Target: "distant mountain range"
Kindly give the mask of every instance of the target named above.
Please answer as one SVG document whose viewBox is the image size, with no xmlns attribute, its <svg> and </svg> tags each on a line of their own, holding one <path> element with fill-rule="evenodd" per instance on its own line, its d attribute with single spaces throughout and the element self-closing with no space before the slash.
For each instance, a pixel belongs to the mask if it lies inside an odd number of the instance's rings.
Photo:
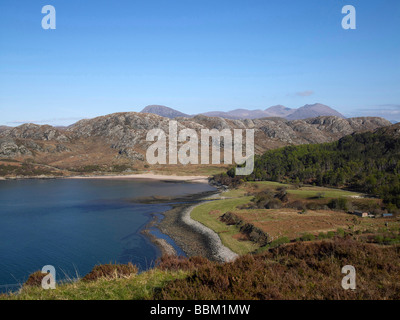
<svg viewBox="0 0 400 320">
<path fill-rule="evenodd" d="M 234 120 L 251 119 L 273 118 L 275 117 L 284 118 L 288 120 L 297 120 L 311 118 L 321 116 L 335 116 L 341 118 L 345 118 L 343 115 L 330 107 L 319 103 L 310 105 L 306 105 L 297 109 L 293 109 L 280 105 L 270 107 L 264 110 L 258 109 L 259 110 L 236 109 L 228 112 L 220 111 L 214 111 L 202 113 L 200 114 L 210 117 L 217 117 Z M 183 113 L 174 109 L 164 106 L 156 105 L 152 105 L 144 108 L 140 113 L 151 113 L 170 118 L 183 117 L 190 118 L 196 116 Z"/>
</svg>

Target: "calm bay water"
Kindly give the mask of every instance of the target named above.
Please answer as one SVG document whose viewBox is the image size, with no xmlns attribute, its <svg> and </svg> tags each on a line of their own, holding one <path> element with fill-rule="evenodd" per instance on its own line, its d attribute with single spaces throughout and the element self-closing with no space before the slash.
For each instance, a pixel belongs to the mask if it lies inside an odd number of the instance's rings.
<svg viewBox="0 0 400 320">
<path fill-rule="evenodd" d="M 145 237 L 139 232 L 149 222 L 153 213 L 158 213 L 168 210 L 168 205 L 139 204 L 128 201 L 129 199 L 154 195 L 173 196 L 198 193 L 215 189 L 206 184 L 141 180 L 60 179 L 58 180 L 32 180 L 0 181 L 0 292 L 14 288 L 8 284 L 19 284 L 24 282 L 30 273 L 39 270 L 45 265 L 52 265 L 56 268 L 57 280 L 85 275 L 97 264 L 110 262 L 125 263 L 131 262 L 143 269 L 149 268 L 160 254 L 159 250 Z M 152 229 L 152 233 L 162 237 L 175 246 L 170 238 Z"/>
</svg>

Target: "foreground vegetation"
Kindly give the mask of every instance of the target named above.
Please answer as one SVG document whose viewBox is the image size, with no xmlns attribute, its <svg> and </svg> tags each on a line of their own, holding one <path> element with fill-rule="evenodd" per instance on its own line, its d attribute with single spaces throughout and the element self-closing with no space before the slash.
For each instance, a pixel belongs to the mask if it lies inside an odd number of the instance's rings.
<svg viewBox="0 0 400 320">
<path fill-rule="evenodd" d="M 234 262 L 220 265 L 215 263 L 209 263 L 200 267 L 191 275 L 185 278 L 169 283 L 154 295 L 156 299 L 322 299 L 400 299 L 400 247 L 390 247 L 384 248 L 360 243 L 350 239 L 335 239 L 334 241 L 306 242 L 285 245 L 257 255 L 246 255 L 239 258 Z M 352 265 L 356 268 L 357 276 L 357 289 L 346 291 L 341 287 L 342 274 L 340 269 L 345 265 Z M 179 261 L 176 268 L 172 263 L 168 270 L 179 269 Z"/>
<path fill-rule="evenodd" d="M 140 300 L 153 299 L 156 289 L 164 286 L 168 282 L 184 278 L 189 274 L 185 271 L 167 271 L 159 269 L 154 269 L 138 274 L 135 272 L 128 274 L 115 272 L 115 268 L 109 268 L 110 272 L 92 279 L 88 281 L 83 279 L 73 282 L 61 284 L 57 285 L 56 290 L 43 290 L 40 283 L 27 284 L 22 287 L 19 292 L 7 295 L 0 295 L 0 300 Z"/>
<path fill-rule="evenodd" d="M 357 242 L 350 238 L 333 238 L 335 239 L 313 242 L 301 242 L 283 245 L 260 254 L 240 256 L 235 262 L 221 264 L 198 257 L 189 258 L 163 257 L 154 269 L 138 274 L 135 268 L 109 266 L 103 267 L 101 272 L 95 268 L 91 275 L 76 282 L 58 285 L 55 290 L 45 290 L 33 283 L 24 286 L 18 293 L 0 296 L 0 299 L 97 299 L 154 299 L 158 300 L 173 299 L 333 299 L 400 299 L 400 246 L 385 247 Z M 356 269 L 356 290 L 344 290 L 341 286 L 343 275 L 340 270 L 346 265 L 353 265 Z"/>
</svg>

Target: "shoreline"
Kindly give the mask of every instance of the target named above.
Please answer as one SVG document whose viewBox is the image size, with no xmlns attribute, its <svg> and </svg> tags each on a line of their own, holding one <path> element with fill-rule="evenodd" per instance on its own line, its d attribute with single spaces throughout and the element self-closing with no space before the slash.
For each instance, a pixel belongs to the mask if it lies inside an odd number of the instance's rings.
<svg viewBox="0 0 400 320">
<path fill-rule="evenodd" d="M 165 217 L 161 220 L 154 214 L 150 221 L 140 232 L 150 240 L 160 251 L 162 255 L 178 255 L 176 249 L 167 241 L 154 235 L 150 231 L 151 228 L 156 228 L 163 233 L 172 239 L 177 247 L 185 253 L 187 257 L 194 256 L 204 256 L 211 260 L 222 262 L 226 262 L 234 260 L 238 255 L 223 245 L 217 233 L 191 218 L 190 213 L 195 207 L 205 202 L 205 198 L 212 196 L 220 195 L 221 188 L 214 186 L 217 190 L 171 198 L 160 196 L 151 196 L 144 199 L 135 199 L 136 202 L 152 204 L 161 203 L 171 203 L 172 209 L 159 213 Z M 82 176 L 64 177 L 68 179 L 135 179 L 180 182 L 205 183 L 210 184 L 209 176 L 188 176 L 166 175 L 148 173 L 143 174 L 115 175 L 91 176 Z"/>
<path fill-rule="evenodd" d="M 210 247 L 210 249 L 215 260 L 222 262 L 230 262 L 235 260 L 239 256 L 227 247 L 223 245 L 221 240 L 218 234 L 213 230 L 207 227 L 201 223 L 191 218 L 191 213 L 193 209 L 202 204 L 206 202 L 204 201 L 183 210 L 182 216 L 182 220 L 189 226 L 193 227 L 198 232 L 205 235 L 208 239 Z"/>
<path fill-rule="evenodd" d="M 66 179 L 136 179 L 153 180 L 164 181 L 187 182 L 208 183 L 209 176 L 185 176 L 171 175 L 167 175 L 148 173 L 140 174 L 118 175 L 112 175 L 90 176 L 79 176 L 63 177 Z"/>
<path fill-rule="evenodd" d="M 163 233 L 169 236 L 175 243 L 188 257 L 195 256 L 203 256 L 211 260 L 221 262 L 228 262 L 236 259 L 238 255 L 222 244 L 220 237 L 216 232 L 190 217 L 191 210 L 207 201 L 214 201 L 212 200 L 207 200 L 210 196 L 220 194 L 219 189 L 217 191 L 195 194 L 185 199 L 177 199 L 178 202 L 173 204 L 171 209 L 161 213 L 165 217 L 160 221 L 155 216 L 150 222 L 142 231 L 143 234 L 148 235 L 150 240 L 161 250 L 162 254 L 171 252 L 172 246 L 163 239 L 160 239 L 150 234 L 149 229 L 152 227 L 156 227 Z"/>
<path fill-rule="evenodd" d="M 0 177 L 1 181 L 13 180 L 38 179 L 114 179 L 112 180 L 121 179 L 134 179 L 149 180 L 166 181 L 185 182 L 208 183 L 209 176 L 190 176 L 168 175 L 149 173 L 142 173 L 140 174 L 134 174 L 118 175 L 114 174 L 110 175 L 87 175 L 65 176 L 26 176 L 4 177 Z"/>
<path fill-rule="evenodd" d="M 152 215 L 150 222 L 139 232 L 149 239 L 149 241 L 153 243 L 160 251 L 162 256 L 165 255 L 177 255 L 177 252 L 173 246 L 164 239 L 159 238 L 151 233 L 150 230 L 152 228 L 157 228 L 157 223 L 159 223 L 159 219 L 158 219 L 157 215 L 153 214 Z"/>
</svg>

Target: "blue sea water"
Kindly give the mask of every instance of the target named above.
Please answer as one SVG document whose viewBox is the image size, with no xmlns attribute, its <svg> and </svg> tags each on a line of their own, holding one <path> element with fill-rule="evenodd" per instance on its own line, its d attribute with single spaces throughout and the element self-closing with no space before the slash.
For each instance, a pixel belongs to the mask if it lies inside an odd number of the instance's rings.
<svg viewBox="0 0 400 320">
<path fill-rule="evenodd" d="M 192 194 L 215 189 L 208 185 L 182 182 L 162 182 L 158 181 L 118 179 L 114 180 L 98 179 L 57 179 L 55 180 L 32 180 L 0 181 L 0 292 L 13 289 L 25 281 L 30 273 L 41 269 L 46 265 L 53 265 L 56 269 L 56 281 L 85 275 L 97 264 L 114 262 L 119 263 L 131 262 L 143 270 L 152 266 L 161 253 L 140 231 L 151 220 L 151 214 L 157 214 L 169 209 L 169 205 L 134 203 L 129 199 L 154 195 L 173 196 Z M 169 237 L 163 234 L 157 229 L 151 228 L 152 233 L 165 239 L 176 248 L 178 252 L 183 253 Z"/>
</svg>

